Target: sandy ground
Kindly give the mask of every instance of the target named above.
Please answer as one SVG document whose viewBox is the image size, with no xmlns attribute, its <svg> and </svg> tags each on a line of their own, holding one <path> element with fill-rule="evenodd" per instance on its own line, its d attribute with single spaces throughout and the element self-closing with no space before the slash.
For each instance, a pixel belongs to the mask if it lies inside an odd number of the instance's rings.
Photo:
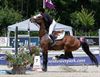
<svg viewBox="0 0 100 77">
<path fill-rule="evenodd" d="M 49 65 L 48 70 L 47 72 L 37 71 L 28 71 L 27 70 L 26 75 L 5 75 L 1 74 L 0 77 L 100 77 L 100 65 L 99 67 L 93 66 L 50 66 Z M 0 70 L 9 70 L 11 69 L 6 66 L 0 65 Z"/>
</svg>

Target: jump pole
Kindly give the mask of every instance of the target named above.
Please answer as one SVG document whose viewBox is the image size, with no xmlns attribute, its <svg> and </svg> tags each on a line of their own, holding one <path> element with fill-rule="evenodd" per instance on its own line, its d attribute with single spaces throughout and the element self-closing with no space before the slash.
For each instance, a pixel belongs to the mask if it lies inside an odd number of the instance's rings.
<svg viewBox="0 0 100 77">
<path fill-rule="evenodd" d="M 28 41 L 28 46 L 30 52 L 30 45 L 31 41 L 30 36 L 30 27 L 28 25 L 28 38 L 29 36 Z"/>
</svg>

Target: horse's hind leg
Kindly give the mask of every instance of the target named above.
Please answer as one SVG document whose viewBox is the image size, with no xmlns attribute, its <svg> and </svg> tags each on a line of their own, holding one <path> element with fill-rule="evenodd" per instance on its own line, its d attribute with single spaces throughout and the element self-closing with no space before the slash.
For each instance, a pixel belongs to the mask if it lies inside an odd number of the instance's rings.
<svg viewBox="0 0 100 77">
<path fill-rule="evenodd" d="M 58 59 L 62 58 L 65 59 L 73 58 L 73 56 L 72 52 L 66 52 L 65 50 L 64 54 L 62 54 L 59 56 L 54 56 Z"/>
<path fill-rule="evenodd" d="M 71 45 L 67 42 L 65 46 L 64 47 L 64 55 L 65 59 L 73 58 L 73 56 L 72 51 L 70 51 L 68 46 Z"/>
<path fill-rule="evenodd" d="M 68 52 L 66 51 L 65 50 L 64 55 L 66 59 L 71 58 L 73 58 L 73 56 L 72 52 Z"/>
<path fill-rule="evenodd" d="M 80 43 L 81 41 L 82 48 L 85 53 L 90 57 L 91 61 L 95 63 L 96 67 L 97 65 L 98 67 L 99 63 L 97 59 L 94 54 L 92 54 L 89 48 L 89 46 L 85 39 L 86 38 L 81 38 Z"/>
<path fill-rule="evenodd" d="M 48 57 L 48 53 L 43 51 L 42 53 L 43 57 L 43 66 L 42 70 L 46 72 L 47 70 Z"/>
</svg>

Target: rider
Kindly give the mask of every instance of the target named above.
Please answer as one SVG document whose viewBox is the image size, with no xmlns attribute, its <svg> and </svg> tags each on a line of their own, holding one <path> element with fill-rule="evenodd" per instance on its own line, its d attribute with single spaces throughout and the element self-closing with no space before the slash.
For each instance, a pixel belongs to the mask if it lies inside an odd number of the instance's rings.
<svg viewBox="0 0 100 77">
<path fill-rule="evenodd" d="M 51 18 L 46 12 L 45 14 L 45 10 L 46 9 L 43 8 L 39 9 L 40 14 L 43 16 L 46 23 L 46 28 L 47 32 L 50 32 L 48 33 L 53 42 L 54 45 L 56 37 L 56 35 L 55 37 L 52 33 L 56 24 L 56 21 Z"/>
</svg>

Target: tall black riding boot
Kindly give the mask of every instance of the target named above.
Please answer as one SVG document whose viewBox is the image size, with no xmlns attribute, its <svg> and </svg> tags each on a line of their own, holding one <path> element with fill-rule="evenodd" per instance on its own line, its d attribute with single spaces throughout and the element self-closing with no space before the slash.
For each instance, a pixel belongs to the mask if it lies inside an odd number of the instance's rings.
<svg viewBox="0 0 100 77">
<path fill-rule="evenodd" d="M 55 45 L 55 39 L 58 38 L 54 35 L 50 35 L 52 34 L 49 35 L 52 41 L 52 46 Z"/>
</svg>

